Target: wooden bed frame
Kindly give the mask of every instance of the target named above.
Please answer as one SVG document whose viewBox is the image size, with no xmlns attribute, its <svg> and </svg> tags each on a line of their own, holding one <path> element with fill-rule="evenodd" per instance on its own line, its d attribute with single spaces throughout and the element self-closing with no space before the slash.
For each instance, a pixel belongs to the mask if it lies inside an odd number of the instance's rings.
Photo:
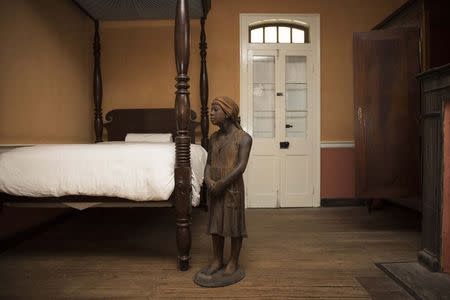
<svg viewBox="0 0 450 300">
<path fill-rule="evenodd" d="M 191 180 L 190 143 L 194 142 L 195 128 L 199 123 L 194 121 L 196 116 L 190 109 L 188 68 L 190 52 L 190 24 L 188 0 L 177 0 L 174 37 L 175 45 L 175 58 L 177 74 L 176 79 L 176 93 L 174 109 L 119 109 L 111 111 L 106 114 L 107 123 L 103 124 L 102 107 L 102 97 L 103 93 L 100 60 L 100 49 L 99 20 L 94 18 L 75 2 L 94 22 L 95 30 L 93 47 L 94 53 L 94 79 L 93 90 L 95 110 L 94 118 L 95 142 L 102 142 L 103 128 L 107 128 L 109 141 L 124 140 L 126 133 L 163 133 L 172 132 L 174 137 L 176 152 L 175 173 L 175 187 L 170 199 L 164 202 L 175 206 L 176 213 L 176 238 L 178 253 L 178 262 L 180 270 L 185 271 L 189 268 L 191 241 Z M 210 0 L 202 0 L 203 8 L 203 15 L 201 19 L 200 50 L 201 62 L 200 85 L 202 146 L 207 150 L 209 126 L 207 101 L 208 97 L 208 80 L 206 62 L 206 45 L 205 22 L 210 6 Z M 120 198 L 88 196 L 73 196 L 38 198 L 9 195 L 2 192 L 0 196 L 0 208 L 4 203 L 9 205 L 20 204 L 28 204 L 38 206 L 43 203 L 82 202 L 99 202 L 115 204 L 121 204 L 139 206 L 138 202 Z"/>
</svg>

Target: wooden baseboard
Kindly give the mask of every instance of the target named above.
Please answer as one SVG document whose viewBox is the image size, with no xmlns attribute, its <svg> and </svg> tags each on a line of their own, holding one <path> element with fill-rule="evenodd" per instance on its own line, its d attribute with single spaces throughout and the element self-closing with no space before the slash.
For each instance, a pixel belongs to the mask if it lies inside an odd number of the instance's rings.
<svg viewBox="0 0 450 300">
<path fill-rule="evenodd" d="M 364 199 L 350 198 L 322 198 L 321 201 L 321 207 L 336 207 L 357 206 L 363 206 L 365 205 L 365 201 Z"/>
</svg>

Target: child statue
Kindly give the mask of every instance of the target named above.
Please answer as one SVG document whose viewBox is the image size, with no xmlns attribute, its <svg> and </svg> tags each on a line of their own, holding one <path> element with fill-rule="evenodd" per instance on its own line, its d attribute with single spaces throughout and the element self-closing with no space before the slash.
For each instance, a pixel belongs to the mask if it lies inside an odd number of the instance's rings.
<svg viewBox="0 0 450 300">
<path fill-rule="evenodd" d="M 200 271 L 194 279 L 197 284 L 210 287 L 217 286 L 223 286 L 235 283 L 241 280 L 246 275 L 239 267 L 238 262 L 243 238 L 247 236 L 245 218 L 245 194 L 243 176 L 248 160 L 252 144 L 252 139 L 250 135 L 243 131 L 239 123 L 239 107 L 230 97 L 217 97 L 212 101 L 210 117 L 212 123 L 220 128 L 210 138 L 207 163 L 205 169 L 205 182 L 208 189 L 208 196 L 209 218 L 206 232 L 212 236 L 213 252 L 214 256 L 211 264 Z M 223 257 L 224 241 L 228 236 L 231 240 L 231 255 L 229 261 L 224 265 Z"/>
</svg>

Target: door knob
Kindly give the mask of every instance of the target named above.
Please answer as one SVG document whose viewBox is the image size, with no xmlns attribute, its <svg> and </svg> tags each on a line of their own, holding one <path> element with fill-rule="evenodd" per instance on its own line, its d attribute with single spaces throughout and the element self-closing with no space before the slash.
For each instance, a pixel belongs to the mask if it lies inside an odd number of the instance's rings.
<svg viewBox="0 0 450 300">
<path fill-rule="evenodd" d="M 286 124 L 285 127 L 287 128 L 291 128 L 294 126 L 290 124 Z"/>
<path fill-rule="evenodd" d="M 283 96 L 283 93 L 281 92 L 277 92 L 276 95 L 279 96 Z"/>
</svg>

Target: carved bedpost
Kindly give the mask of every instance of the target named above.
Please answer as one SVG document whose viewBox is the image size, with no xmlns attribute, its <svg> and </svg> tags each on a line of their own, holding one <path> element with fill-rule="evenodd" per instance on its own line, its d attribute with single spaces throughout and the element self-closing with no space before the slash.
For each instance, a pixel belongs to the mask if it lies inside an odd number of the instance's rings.
<svg viewBox="0 0 450 300">
<path fill-rule="evenodd" d="M 202 138 L 201 143 L 204 149 L 208 150 L 209 121 L 208 118 L 208 102 L 209 92 L 208 79 L 206 59 L 207 51 L 207 46 L 205 28 L 206 14 L 201 19 L 201 30 L 199 47 L 200 49 L 201 64 L 200 81 L 200 89 L 201 111 L 201 126 Z"/>
<path fill-rule="evenodd" d="M 200 81 L 200 89 L 201 111 L 201 127 L 202 137 L 201 144 L 204 149 L 208 151 L 209 137 L 209 127 L 208 108 L 209 88 L 208 84 L 207 63 L 206 65 L 207 46 L 205 28 L 205 23 L 207 16 L 206 6 L 203 0 L 203 8 L 204 6 L 203 16 L 200 21 L 201 23 L 200 41 L 199 45 L 201 62 Z M 205 182 L 202 187 L 200 206 L 207 210 L 207 188 Z"/>
<path fill-rule="evenodd" d="M 103 95 L 102 80 L 100 62 L 100 43 L 99 28 L 99 24 L 98 19 L 94 21 L 95 26 L 95 30 L 93 46 L 94 58 L 94 77 L 93 86 L 94 104 L 95 110 L 94 125 L 96 138 L 95 143 L 102 142 L 103 123 L 102 110 L 102 93 Z"/>
<path fill-rule="evenodd" d="M 177 0 L 177 5 L 175 23 L 175 56 L 177 72 L 176 82 L 176 94 L 175 105 L 177 129 L 177 134 L 175 139 L 176 151 L 175 180 L 176 227 L 177 225 L 176 235 L 178 251 L 178 259 L 180 270 L 186 271 L 189 267 L 191 240 L 191 233 L 190 229 L 191 219 L 191 178 L 190 155 L 190 144 L 189 127 L 190 117 L 189 82 L 188 72 L 190 49 L 190 38 L 189 9 L 188 0 Z"/>
</svg>

